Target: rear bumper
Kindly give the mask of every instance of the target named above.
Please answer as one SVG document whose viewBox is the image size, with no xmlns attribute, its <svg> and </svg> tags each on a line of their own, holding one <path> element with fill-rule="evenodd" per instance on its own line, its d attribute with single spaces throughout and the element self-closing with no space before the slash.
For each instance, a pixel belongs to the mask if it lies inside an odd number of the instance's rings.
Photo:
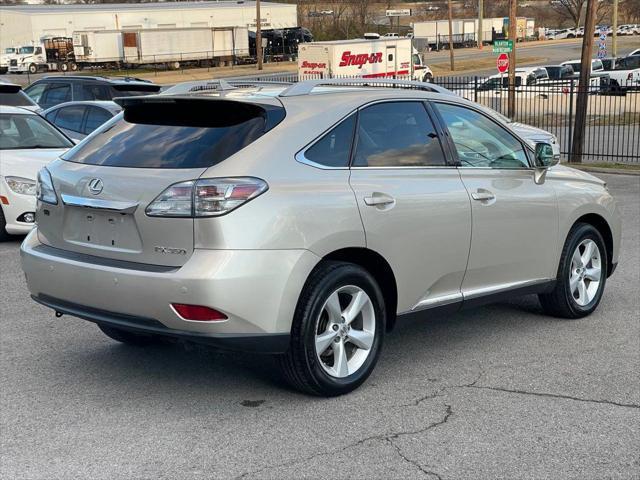
<svg viewBox="0 0 640 480">
<path fill-rule="evenodd" d="M 186 264 L 179 268 L 143 265 L 72 253 L 47 246 L 39 242 L 37 227 L 27 237 L 21 247 L 22 265 L 31 294 L 37 301 L 58 311 L 96 322 L 137 329 L 156 329 L 163 335 L 200 338 L 208 337 L 219 343 L 222 338 L 239 345 L 246 341 L 248 347 L 253 341 L 250 337 L 289 334 L 294 313 L 301 290 L 309 274 L 320 259 L 308 250 L 195 250 Z M 171 307 L 171 303 L 201 305 L 213 308 L 224 313 L 229 319 L 221 322 L 202 322 L 185 320 Z"/>
<path fill-rule="evenodd" d="M 226 334 L 210 334 L 184 331 L 168 328 L 156 320 L 114 313 L 71 303 L 41 295 L 40 297 L 31 296 L 37 302 L 56 311 L 57 313 L 69 315 L 96 323 L 134 332 L 159 335 L 171 338 L 209 345 L 223 349 L 245 351 L 260 353 L 283 353 L 288 349 L 290 334 L 246 334 L 242 335 Z"/>
</svg>

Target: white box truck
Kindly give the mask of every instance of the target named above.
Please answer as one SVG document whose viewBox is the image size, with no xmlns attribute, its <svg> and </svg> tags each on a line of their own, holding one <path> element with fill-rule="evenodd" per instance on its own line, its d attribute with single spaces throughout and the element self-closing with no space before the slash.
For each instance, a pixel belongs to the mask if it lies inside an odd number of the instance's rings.
<svg viewBox="0 0 640 480">
<path fill-rule="evenodd" d="M 306 43 L 299 46 L 298 67 L 299 79 L 346 78 L 358 77 L 369 78 L 405 78 L 421 81 L 430 81 L 433 75 L 429 67 L 425 65 L 419 53 L 414 49 L 410 38 L 386 38 L 375 37 L 360 39 Z"/>
<path fill-rule="evenodd" d="M 167 28 L 132 30 L 111 30 L 77 31 L 73 34 L 74 51 L 77 63 L 82 67 L 91 66 L 108 66 L 114 64 L 133 67 L 148 64 L 164 64 L 172 68 L 178 68 L 182 65 L 196 64 L 201 65 L 223 65 L 230 64 L 237 59 L 243 59 L 249 56 L 249 35 L 247 27 L 205 28 Z"/>
</svg>

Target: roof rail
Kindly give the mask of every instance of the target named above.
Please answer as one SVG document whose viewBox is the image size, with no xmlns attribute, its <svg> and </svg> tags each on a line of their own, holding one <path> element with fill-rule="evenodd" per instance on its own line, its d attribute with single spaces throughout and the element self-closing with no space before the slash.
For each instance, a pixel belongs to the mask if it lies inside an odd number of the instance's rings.
<svg viewBox="0 0 640 480">
<path fill-rule="evenodd" d="M 233 90 L 236 88 L 223 79 L 215 79 L 211 80 L 201 80 L 179 83 L 169 88 L 160 94 L 171 95 L 182 94 L 205 91 L 224 91 Z"/>
<path fill-rule="evenodd" d="M 230 78 L 226 79 L 219 79 L 201 80 L 179 83 L 162 92 L 161 95 L 175 95 L 211 91 L 217 92 L 230 91 L 238 89 L 273 85 L 286 87 L 292 85 L 292 83 L 272 80 L 254 80 L 242 78 L 237 78 L 233 79 Z"/>
<path fill-rule="evenodd" d="M 287 97 L 308 95 L 316 88 L 322 86 L 354 86 L 392 88 L 402 88 L 419 90 L 449 95 L 456 95 L 453 92 L 443 87 L 433 84 L 408 80 L 386 79 L 372 79 L 360 77 L 361 78 L 348 78 L 342 79 L 338 78 L 330 79 L 309 80 L 298 82 L 287 89 L 278 96 L 283 97 Z"/>
</svg>

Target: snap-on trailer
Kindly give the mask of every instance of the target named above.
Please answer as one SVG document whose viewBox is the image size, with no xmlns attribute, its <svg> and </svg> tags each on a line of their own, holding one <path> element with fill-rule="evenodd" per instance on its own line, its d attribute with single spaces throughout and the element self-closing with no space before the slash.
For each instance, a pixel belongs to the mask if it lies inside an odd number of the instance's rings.
<svg viewBox="0 0 640 480">
<path fill-rule="evenodd" d="M 366 38 L 349 40 L 318 42 L 313 42 L 299 45 L 298 62 L 298 71 L 299 79 L 337 78 L 344 77 L 385 78 L 407 77 L 418 80 L 428 80 L 427 74 L 431 72 L 424 64 L 421 57 L 413 47 L 411 38 Z"/>
<path fill-rule="evenodd" d="M 140 30 L 114 30 L 80 31 L 74 32 L 74 50 L 77 62 L 81 67 L 107 65 L 116 63 L 125 67 L 133 67 L 148 64 L 165 64 L 172 68 L 178 68 L 182 65 L 190 64 L 209 65 L 226 65 L 249 56 L 249 36 L 247 27 L 232 27 L 228 28 L 164 28 Z"/>
</svg>

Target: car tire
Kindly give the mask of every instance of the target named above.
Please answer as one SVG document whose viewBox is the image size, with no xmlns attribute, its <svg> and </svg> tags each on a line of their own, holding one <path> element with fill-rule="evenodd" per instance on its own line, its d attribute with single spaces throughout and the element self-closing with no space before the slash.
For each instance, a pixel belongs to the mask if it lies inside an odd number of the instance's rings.
<svg viewBox="0 0 640 480">
<path fill-rule="evenodd" d="M 98 324 L 98 327 L 105 335 L 114 340 L 127 345 L 138 346 L 145 346 L 160 343 L 160 337 L 153 335 L 137 333 L 101 324 Z"/>
<path fill-rule="evenodd" d="M 547 314 L 560 318 L 575 319 L 584 317 L 592 313 L 600 303 L 607 279 L 608 263 L 607 251 L 601 234 L 594 226 L 584 223 L 578 223 L 572 228 L 567 237 L 561 256 L 554 290 L 549 293 L 539 295 L 540 303 Z M 595 272 L 599 270 L 597 284 Z M 597 251 L 593 251 L 593 247 L 597 247 Z"/>
<path fill-rule="evenodd" d="M 360 386 L 372 372 L 381 352 L 386 323 L 386 314 L 384 298 L 378 284 L 369 272 L 355 264 L 331 261 L 322 263 L 312 272 L 301 293 L 294 316 L 289 350 L 279 358 L 281 368 L 286 379 L 294 388 L 309 394 L 320 396 L 335 396 L 345 394 Z M 350 314 L 348 307 L 360 303 L 365 306 L 359 309 L 357 315 Z M 357 341 L 362 345 L 369 345 L 369 349 L 357 347 Z M 328 347 L 320 346 L 323 341 Z M 335 331 L 335 336 L 327 341 Z M 362 342 L 366 335 L 367 342 Z M 331 301 L 337 299 L 337 304 Z"/>
<path fill-rule="evenodd" d="M 4 216 L 4 212 L 0 206 L 0 242 L 3 242 L 11 240 L 12 236 L 6 231 L 6 220 Z"/>
<path fill-rule="evenodd" d="M 32 63 L 32 64 L 29 65 L 28 70 L 30 74 L 35 74 L 38 72 L 38 68 L 37 65 Z"/>
</svg>

